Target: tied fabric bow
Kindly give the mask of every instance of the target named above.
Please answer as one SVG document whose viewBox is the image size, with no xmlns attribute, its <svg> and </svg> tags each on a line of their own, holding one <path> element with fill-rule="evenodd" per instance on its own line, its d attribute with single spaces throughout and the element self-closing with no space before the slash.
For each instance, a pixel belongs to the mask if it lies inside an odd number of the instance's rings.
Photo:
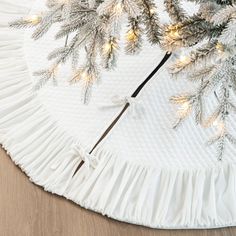
<svg viewBox="0 0 236 236">
<path fill-rule="evenodd" d="M 105 104 L 102 105 L 101 108 L 108 108 L 117 107 L 126 106 L 124 105 L 129 104 L 131 115 L 135 118 L 139 117 L 141 113 L 143 110 L 141 109 L 141 105 L 137 98 L 135 97 L 131 97 L 127 96 L 123 97 L 119 97 L 118 95 L 115 96 L 111 98 L 111 103 Z"/>
<path fill-rule="evenodd" d="M 87 152 L 83 149 L 78 144 L 74 144 L 72 148 L 71 153 L 73 157 L 76 157 L 76 160 L 77 158 L 80 163 L 81 159 L 84 161 L 84 164 L 87 169 L 94 168 L 96 167 L 98 163 L 98 159 L 93 155 Z M 60 162 L 56 163 L 54 163 L 51 167 L 52 171 L 53 170 L 57 169 L 60 165 Z"/>
<path fill-rule="evenodd" d="M 87 169 L 94 168 L 96 167 L 98 163 L 98 159 L 93 155 L 89 153 L 82 148 L 78 145 L 74 145 L 72 148 L 73 155 L 80 158 L 84 161 L 84 164 Z"/>
</svg>

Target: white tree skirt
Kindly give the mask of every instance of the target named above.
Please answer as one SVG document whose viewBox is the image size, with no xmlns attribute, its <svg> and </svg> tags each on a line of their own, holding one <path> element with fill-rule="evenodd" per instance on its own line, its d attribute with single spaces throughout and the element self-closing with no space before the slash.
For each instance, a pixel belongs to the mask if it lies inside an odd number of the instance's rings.
<svg viewBox="0 0 236 236">
<path fill-rule="evenodd" d="M 122 221 L 158 228 L 207 228 L 231 226 L 236 224 L 236 150 L 229 145 L 222 162 L 217 161 L 214 147 L 208 147 L 204 144 L 211 134 L 212 130 L 204 130 L 196 126 L 192 117 L 176 131 L 171 127 L 174 120 L 175 108 L 168 103 L 169 97 L 193 86 L 185 81 L 175 81 L 170 78 L 167 71 L 168 63 L 163 66 L 138 96 L 135 107 L 130 106 L 122 117 L 111 131 L 91 154 L 98 159 L 96 163 L 89 163 L 89 157 L 85 152 L 89 152 L 112 121 L 124 107 L 104 107 L 103 104 L 109 104 L 113 95 L 130 96 L 137 87 L 152 71 L 166 54 L 158 48 L 145 44 L 142 53 L 137 56 L 127 56 L 121 53 L 116 71 L 103 73 L 101 83 L 95 87 L 90 105 L 86 106 L 81 103 L 81 86 L 70 86 L 65 82 L 70 76 L 70 68 L 62 68 L 59 77 L 59 84 L 57 88 L 49 84 L 37 94 L 31 89 L 36 79 L 32 75 L 33 71 L 44 68 L 49 65 L 45 59 L 48 53 L 63 42 L 55 43 L 52 39 L 53 31 L 36 43 L 30 39 L 31 31 L 25 32 L 7 28 L 7 22 L 26 14 L 30 11 L 37 12 L 41 9 L 43 3 L 33 1 L 27 0 L 20 1 L 0 0 L 0 140 L 12 159 L 29 176 L 31 181 L 43 187 L 48 191 L 55 193 L 73 201 L 84 207 Z M 83 159 L 86 163 L 72 176 Z"/>
</svg>

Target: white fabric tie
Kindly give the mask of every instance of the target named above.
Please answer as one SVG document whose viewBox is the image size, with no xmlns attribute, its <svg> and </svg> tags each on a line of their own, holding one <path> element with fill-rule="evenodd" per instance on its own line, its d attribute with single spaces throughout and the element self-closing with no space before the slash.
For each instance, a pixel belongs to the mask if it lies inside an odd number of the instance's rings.
<svg viewBox="0 0 236 236">
<path fill-rule="evenodd" d="M 72 148 L 73 155 L 77 157 L 82 159 L 84 162 L 85 166 L 87 169 L 94 168 L 96 167 L 98 163 L 98 159 L 93 155 L 89 153 L 82 148 L 78 145 L 74 145 Z"/>
<path fill-rule="evenodd" d="M 140 115 L 141 111 L 143 112 L 143 108 L 142 110 L 141 107 L 140 103 L 136 97 L 131 97 L 127 96 L 123 97 L 119 97 L 118 95 L 111 97 L 111 103 L 101 105 L 101 108 L 105 108 L 120 107 L 124 106 L 128 103 L 130 107 L 130 111 L 133 117 L 136 118 Z"/>
</svg>

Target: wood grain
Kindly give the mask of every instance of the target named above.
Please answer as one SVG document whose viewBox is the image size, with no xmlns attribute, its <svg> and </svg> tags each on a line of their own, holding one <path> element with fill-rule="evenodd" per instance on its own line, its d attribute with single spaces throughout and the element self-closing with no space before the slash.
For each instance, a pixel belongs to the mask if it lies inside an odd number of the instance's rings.
<svg viewBox="0 0 236 236">
<path fill-rule="evenodd" d="M 142 236 L 140 235 L 150 236 L 232 236 L 236 235 L 236 228 L 231 228 L 208 230 L 156 230 L 119 222 L 102 216 L 96 213 L 84 209 L 65 199 L 46 192 L 41 188 L 31 183 L 22 171 L 17 167 L 14 164 L 2 149 L 0 149 L 0 236 L 97 236 Z"/>
</svg>

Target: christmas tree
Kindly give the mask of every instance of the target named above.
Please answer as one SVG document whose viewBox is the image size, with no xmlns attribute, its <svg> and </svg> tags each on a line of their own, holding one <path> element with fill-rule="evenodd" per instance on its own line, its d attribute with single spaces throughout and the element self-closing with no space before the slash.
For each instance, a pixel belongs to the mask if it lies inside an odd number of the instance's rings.
<svg viewBox="0 0 236 236">
<path fill-rule="evenodd" d="M 129 25 L 125 36 L 126 44 L 125 49 L 128 54 L 138 53 L 142 48 L 143 37 L 145 36 L 152 45 L 159 44 L 165 51 L 178 53 L 180 49 L 188 48 L 189 54 L 180 57 L 169 69 L 173 77 L 177 77 L 194 82 L 197 87 L 194 92 L 190 91 L 170 98 L 171 103 L 179 105 L 176 122 L 174 128 L 178 127 L 190 114 L 194 113 L 196 124 L 206 127 L 217 126 L 217 132 L 207 143 L 212 144 L 217 143 L 217 156 L 220 161 L 224 153 L 226 142 L 236 145 L 236 138 L 232 136 L 228 128 L 233 120 L 229 118 L 236 110 L 235 100 L 236 90 L 236 7 L 233 0 L 190 0 L 196 4 L 197 12 L 191 16 L 182 7 L 180 0 L 164 0 L 165 6 L 171 20 L 170 24 L 160 25 L 156 4 L 153 0 L 107 0 L 103 1 L 89 0 L 47 0 L 47 10 L 40 15 L 27 16 L 10 23 L 10 26 L 19 28 L 26 27 L 36 27 L 32 36 L 35 40 L 40 38 L 56 23 L 61 26 L 54 39 L 65 38 L 65 43 L 62 47 L 54 49 L 47 58 L 53 61 L 51 68 L 35 72 L 35 76 L 41 76 L 36 87 L 39 88 L 51 79 L 56 82 L 56 72 L 60 65 L 71 59 L 74 73 L 71 82 L 83 81 L 84 87 L 84 103 L 88 102 L 92 85 L 99 79 L 100 70 L 115 68 L 117 59 L 117 53 L 120 48 L 121 30 L 123 25 Z M 214 94 L 217 104 L 211 115 L 205 115 L 204 104 L 212 101 L 209 94 Z M 82 50 L 86 50 L 86 60 L 84 65 L 78 65 L 79 56 Z"/>
</svg>

